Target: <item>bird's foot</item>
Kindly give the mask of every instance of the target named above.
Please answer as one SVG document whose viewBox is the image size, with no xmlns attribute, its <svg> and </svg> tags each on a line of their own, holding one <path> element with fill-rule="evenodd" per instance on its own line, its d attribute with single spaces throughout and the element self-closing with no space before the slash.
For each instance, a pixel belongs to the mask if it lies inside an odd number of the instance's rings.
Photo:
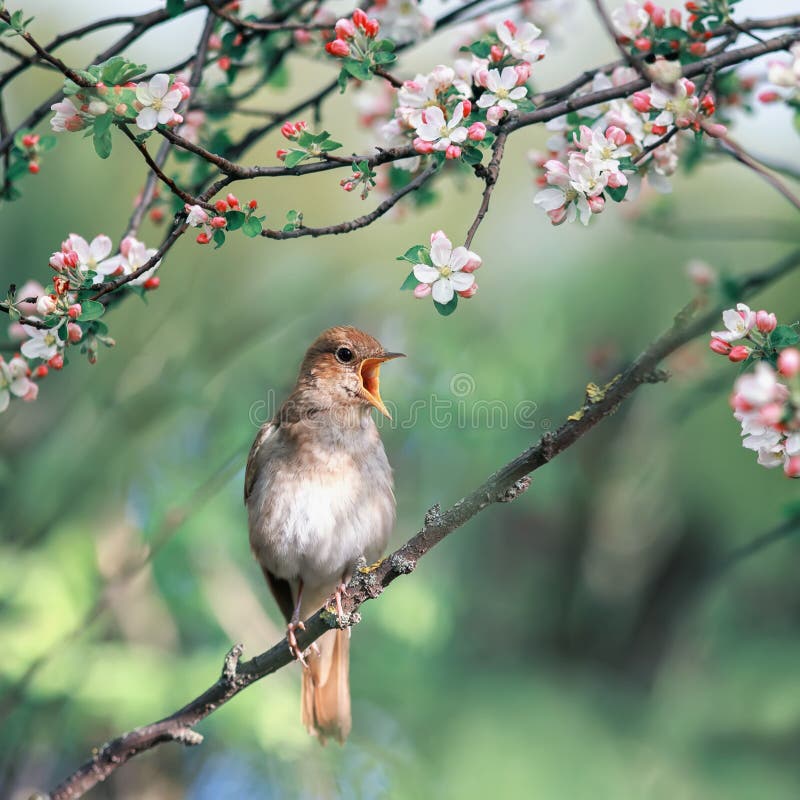
<svg viewBox="0 0 800 800">
<path fill-rule="evenodd" d="M 342 603 L 342 597 L 348 595 L 347 584 L 343 579 L 335 590 L 334 595 L 338 620 L 340 627 L 343 627 L 344 617 L 344 613 Z"/>
<path fill-rule="evenodd" d="M 287 624 L 287 639 L 290 652 L 293 658 L 300 662 L 302 666 L 307 668 L 308 666 L 303 653 L 298 644 L 295 633 L 296 630 L 305 631 L 305 625 L 303 621 L 299 620 L 297 621 L 292 621 Z"/>
</svg>

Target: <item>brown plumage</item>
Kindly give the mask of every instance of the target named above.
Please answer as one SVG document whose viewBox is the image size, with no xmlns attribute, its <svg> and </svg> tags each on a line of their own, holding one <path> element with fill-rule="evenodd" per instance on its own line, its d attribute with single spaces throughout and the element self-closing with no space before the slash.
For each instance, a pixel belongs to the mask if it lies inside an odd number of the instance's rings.
<svg viewBox="0 0 800 800">
<path fill-rule="evenodd" d="M 272 421 L 261 428 L 250 451 L 245 478 L 245 501 L 248 511 L 251 548 L 287 621 L 287 634 L 292 652 L 304 664 L 301 705 L 303 722 L 311 734 L 344 742 L 351 728 L 349 680 L 349 630 L 330 630 L 312 648 L 301 654 L 293 632 L 332 596 L 337 596 L 361 556 L 371 563 L 382 555 L 394 522 L 395 505 L 391 471 L 370 410 L 374 407 L 389 417 L 379 391 L 379 365 L 402 354 L 387 353 L 377 340 L 353 327 L 341 326 L 324 331 L 307 350 L 294 389 Z"/>
</svg>

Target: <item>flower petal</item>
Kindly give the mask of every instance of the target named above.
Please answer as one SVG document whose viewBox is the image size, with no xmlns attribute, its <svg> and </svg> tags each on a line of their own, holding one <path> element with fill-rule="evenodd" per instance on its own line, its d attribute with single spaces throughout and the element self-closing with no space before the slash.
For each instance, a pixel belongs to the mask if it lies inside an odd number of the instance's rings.
<svg viewBox="0 0 800 800">
<path fill-rule="evenodd" d="M 148 87 L 150 94 L 155 98 L 164 98 L 167 93 L 170 81 L 169 75 L 162 73 L 158 73 L 150 79 Z"/>
<path fill-rule="evenodd" d="M 96 262 L 102 261 L 104 259 L 110 254 L 112 247 L 112 240 L 107 236 L 102 234 L 95 237 L 92 241 L 89 247 L 91 255 Z"/>
<path fill-rule="evenodd" d="M 453 286 L 451 280 L 446 278 L 441 278 L 432 285 L 432 296 L 435 301 L 441 304 L 446 304 L 453 298 L 454 294 Z"/>
<path fill-rule="evenodd" d="M 463 291 L 470 288 L 475 281 L 474 275 L 470 273 L 460 272 L 454 272 L 450 278 L 451 283 L 456 291 Z"/>
<path fill-rule="evenodd" d="M 417 280 L 423 283 L 430 284 L 439 280 L 440 276 L 439 270 L 431 266 L 423 264 L 416 264 L 413 269 L 413 274 Z"/>
<path fill-rule="evenodd" d="M 136 125 L 142 130 L 152 130 L 156 127 L 158 119 L 158 115 L 155 109 L 150 106 L 145 106 L 138 114 L 136 118 Z"/>
<path fill-rule="evenodd" d="M 459 270 L 469 261 L 469 251 L 463 246 L 458 246 L 452 250 L 449 261 L 449 266 L 454 270 Z"/>
<path fill-rule="evenodd" d="M 430 251 L 431 260 L 435 266 L 442 267 L 449 266 L 452 249 L 452 242 L 445 236 L 441 236 L 432 243 Z"/>
</svg>

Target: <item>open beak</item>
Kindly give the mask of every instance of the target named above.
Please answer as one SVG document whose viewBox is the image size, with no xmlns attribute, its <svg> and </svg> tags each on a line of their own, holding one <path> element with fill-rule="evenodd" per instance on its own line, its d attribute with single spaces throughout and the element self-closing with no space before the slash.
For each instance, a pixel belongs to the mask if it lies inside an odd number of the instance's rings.
<svg viewBox="0 0 800 800">
<path fill-rule="evenodd" d="M 383 353 L 380 357 L 367 358 L 362 361 L 359 371 L 362 387 L 362 391 L 367 400 L 386 417 L 391 420 L 391 415 L 382 400 L 380 394 L 380 367 L 386 361 L 405 356 L 401 353 Z"/>
</svg>

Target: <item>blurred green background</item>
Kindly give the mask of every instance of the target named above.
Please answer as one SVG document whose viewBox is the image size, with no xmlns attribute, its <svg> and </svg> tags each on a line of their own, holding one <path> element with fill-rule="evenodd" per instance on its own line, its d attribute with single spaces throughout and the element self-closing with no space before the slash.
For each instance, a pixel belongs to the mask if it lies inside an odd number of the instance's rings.
<svg viewBox="0 0 800 800">
<path fill-rule="evenodd" d="M 406 273 L 395 257 L 440 227 L 460 241 L 480 201 L 478 181 L 444 177 L 436 205 L 404 211 L 347 237 L 277 242 L 233 236 L 218 253 L 182 239 L 163 264 L 159 291 L 118 305 L 106 319 L 118 344 L 93 367 L 79 360 L 43 381 L 36 404 L 13 404 L 0 423 L 0 797 L 22 798 L 54 785 L 108 738 L 173 711 L 216 679 L 226 650 L 240 640 L 252 656 L 278 640 L 282 622 L 249 551 L 241 488 L 246 453 L 259 421 L 288 393 L 305 348 L 321 329 L 336 323 L 354 323 L 410 357 L 384 369 L 383 391 L 400 424 L 382 428 L 398 486 L 396 546 L 415 532 L 432 503 L 450 504 L 578 407 L 587 380 L 605 381 L 666 326 L 695 290 L 684 273 L 687 260 L 701 257 L 724 273 L 741 274 L 778 258 L 797 240 L 796 212 L 754 175 L 723 159 L 674 180 L 675 194 L 608 209 L 590 225 L 553 228 L 537 208 L 525 152 L 544 145 L 545 130 L 530 128 L 512 136 L 491 210 L 472 247 L 484 257 L 479 294 L 446 320 L 398 288 Z M 192 750 L 169 744 L 133 760 L 89 796 L 100 798 L 609 798 L 793 799 L 800 795 L 800 603 L 797 542 L 785 540 L 710 582 L 703 576 L 730 551 L 783 521 L 799 485 L 756 465 L 754 454 L 743 449 L 726 398 L 737 370 L 696 342 L 671 359 L 672 381 L 642 390 L 613 417 L 536 475 L 531 490 L 512 505 L 492 508 L 453 535 L 365 612 L 352 638 L 354 730 L 346 747 L 319 748 L 299 723 L 299 668 L 289 668 L 252 687 L 198 726 L 206 743 Z M 145 173 L 142 162 L 120 136 L 106 164 L 80 136 L 62 136 L 19 202 L 2 208 L 0 284 L 49 279 L 47 258 L 67 234 L 120 236 Z M 338 189 L 339 173 L 237 185 L 241 199 L 256 198 L 273 227 L 296 208 L 311 226 L 353 217 L 374 206 Z M 553 85 L 614 54 L 581 0 L 539 73 L 542 88 Z M 758 118 L 742 117 L 734 135 L 763 154 L 797 158 L 799 142 L 786 114 L 770 108 Z M 128 52 L 154 68 L 181 59 L 198 32 L 203 14 L 161 30 Z M 27 2 L 38 38 L 109 12 L 101 2 L 55 3 Z M 369 144 L 347 96 L 325 104 L 325 125 L 349 149 Z M 278 109 L 327 78 L 331 70 L 302 61 L 289 91 L 263 90 L 251 105 Z M 800 315 L 800 277 L 793 275 L 753 301 L 790 323 Z M 32 70 L 8 98 L 13 123 L 58 83 L 53 75 Z M 400 75 L 429 69 L 450 54 L 450 42 L 438 38 L 401 63 Z M 111 38 L 105 33 L 63 50 L 67 61 L 84 62 Z M 497 401 L 509 411 L 508 425 L 475 412 L 476 403 Z M 275 137 L 248 153 L 248 163 L 274 163 Z M 742 3 L 742 15 L 786 10 L 787 3 Z M 439 425 L 428 412 L 434 402 L 448 403 L 455 419 Z M 164 230 L 147 221 L 141 235 L 156 247 Z M 512 419 L 520 402 L 529 410 L 527 427 Z M 114 10 L 146 11 L 151 4 L 127 2 Z M 406 425 L 415 400 L 426 408 Z"/>
</svg>

